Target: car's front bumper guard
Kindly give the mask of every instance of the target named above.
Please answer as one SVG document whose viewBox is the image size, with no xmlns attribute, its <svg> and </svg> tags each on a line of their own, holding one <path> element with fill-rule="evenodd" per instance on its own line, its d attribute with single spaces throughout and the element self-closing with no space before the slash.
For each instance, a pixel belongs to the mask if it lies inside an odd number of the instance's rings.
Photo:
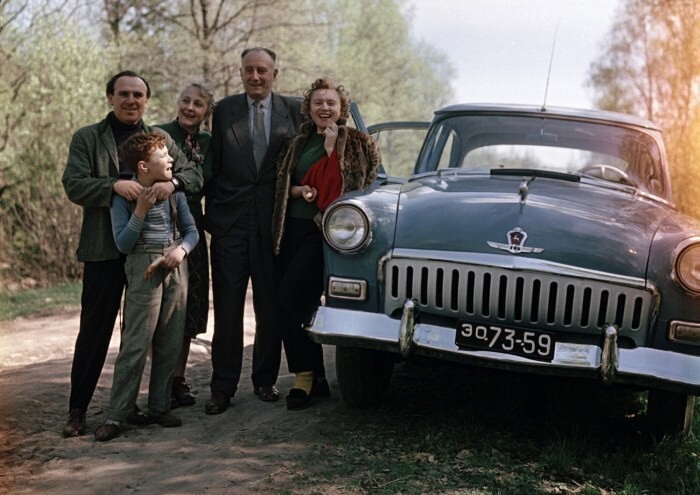
<svg viewBox="0 0 700 495">
<path fill-rule="evenodd" d="M 603 346 L 557 342 L 552 362 L 542 362 L 519 356 L 490 351 L 462 349 L 455 344 L 455 328 L 422 323 L 416 320 L 416 308 L 412 301 L 405 301 L 401 321 L 381 314 L 326 307 L 320 307 L 308 328 L 311 338 L 317 343 L 365 347 L 395 352 L 407 359 L 414 355 L 420 355 L 497 368 L 565 376 L 598 377 L 606 384 L 621 383 L 680 392 L 692 395 L 700 395 L 700 357 L 650 348 L 620 349 L 617 344 L 617 329 L 612 325 L 604 329 Z"/>
</svg>

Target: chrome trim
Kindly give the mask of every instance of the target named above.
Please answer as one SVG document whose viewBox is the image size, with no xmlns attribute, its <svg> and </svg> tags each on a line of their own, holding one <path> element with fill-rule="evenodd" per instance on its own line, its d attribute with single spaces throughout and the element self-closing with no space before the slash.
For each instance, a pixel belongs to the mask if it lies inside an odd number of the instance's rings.
<svg viewBox="0 0 700 495">
<path fill-rule="evenodd" d="M 687 293 L 694 295 L 700 294 L 700 291 L 695 291 L 689 288 L 682 280 L 678 273 L 678 263 L 680 255 L 687 249 L 693 245 L 700 245 L 700 236 L 693 236 L 678 243 L 675 247 L 672 253 L 672 262 L 673 270 L 671 278 L 683 288 Z"/>
<path fill-rule="evenodd" d="M 412 355 L 413 349 L 413 340 L 415 325 L 415 305 L 414 301 L 408 300 L 404 304 L 399 329 L 399 346 L 402 357 L 406 359 Z"/>
<path fill-rule="evenodd" d="M 669 325 L 669 340 L 676 342 L 697 346 L 700 345 L 700 323 L 695 322 L 675 321 L 671 321 Z M 689 327 L 697 329 L 698 334 L 698 338 L 695 340 L 690 339 L 679 336 L 678 327 L 681 326 Z"/>
<path fill-rule="evenodd" d="M 560 376 L 576 376 L 600 379 L 602 356 L 601 347 L 593 345 L 557 342 L 553 362 L 534 361 L 523 357 L 488 351 L 459 349 L 455 343 L 456 328 L 415 323 L 412 341 L 413 355 L 428 356 L 459 362 L 497 368 Z M 650 348 L 637 347 L 632 349 L 619 349 L 618 365 L 615 383 L 627 384 L 664 389 L 694 395 L 700 395 L 700 357 Z M 400 320 L 381 314 L 326 307 L 320 307 L 308 329 L 313 340 L 317 343 L 365 347 L 399 353 Z"/>
<path fill-rule="evenodd" d="M 603 349 L 601 355 L 601 364 L 600 368 L 602 380 L 604 384 L 609 385 L 613 383 L 619 367 L 619 350 L 617 344 L 617 337 L 618 329 L 611 325 L 605 329 Z"/>
<path fill-rule="evenodd" d="M 391 315 L 401 308 L 406 299 L 413 299 L 421 312 L 448 317 L 517 325 L 545 330 L 558 330 L 598 335 L 605 324 L 615 324 L 624 333 L 642 340 L 652 326 L 658 302 L 655 292 L 647 289 L 644 282 L 638 279 L 624 278 L 625 284 L 613 284 L 614 276 L 587 278 L 569 275 L 570 271 L 554 271 L 542 270 L 542 263 L 517 263 L 523 258 L 498 256 L 512 261 L 507 267 L 501 259 L 498 266 L 483 253 L 476 262 L 466 263 L 467 255 L 455 260 L 454 252 L 448 259 L 427 258 L 425 253 L 410 252 L 410 256 L 395 256 L 385 264 L 384 314 Z"/>
<path fill-rule="evenodd" d="M 377 263 L 377 280 L 380 285 L 384 283 L 384 275 L 385 271 L 384 268 L 387 262 L 391 259 L 391 253 L 386 253 L 380 257 Z"/>
<path fill-rule="evenodd" d="M 352 199 L 348 199 L 331 204 L 326 210 L 323 216 L 321 225 L 323 226 L 322 230 L 324 239 L 332 249 L 343 254 L 351 254 L 360 252 L 367 248 L 371 243 L 373 239 L 373 225 L 375 224 L 373 212 L 362 202 Z M 359 245 L 352 249 L 338 249 L 335 245 L 328 237 L 326 223 L 331 213 L 341 207 L 346 207 L 348 206 L 353 207 L 358 210 L 365 216 L 367 223 L 367 232 L 365 237 Z"/>
<path fill-rule="evenodd" d="M 576 277 L 609 282 L 616 285 L 622 285 L 650 290 L 655 290 L 654 286 L 648 286 L 645 278 L 624 276 L 616 274 L 577 267 L 545 260 L 486 253 L 427 250 L 396 248 L 389 253 L 392 259 L 415 259 L 484 265 L 484 266 L 516 270 L 528 270 L 559 275 L 566 277 Z"/>
<path fill-rule="evenodd" d="M 329 297 L 333 297 L 337 299 L 364 301 L 367 295 L 367 283 L 365 280 L 359 279 L 346 278 L 330 276 L 328 284 Z M 343 283 L 356 283 L 360 285 L 360 293 L 358 297 L 346 296 L 338 295 L 332 292 L 331 287 L 332 287 L 332 283 L 337 281 Z"/>
</svg>

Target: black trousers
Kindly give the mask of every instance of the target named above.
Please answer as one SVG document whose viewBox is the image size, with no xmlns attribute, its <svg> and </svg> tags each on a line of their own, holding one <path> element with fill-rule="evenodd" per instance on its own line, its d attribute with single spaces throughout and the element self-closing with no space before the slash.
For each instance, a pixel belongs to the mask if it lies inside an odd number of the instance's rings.
<svg viewBox="0 0 700 495">
<path fill-rule="evenodd" d="M 93 395 L 105 361 L 126 282 L 124 267 L 124 257 L 122 259 L 84 263 L 83 282 L 81 298 L 81 308 L 79 332 L 76 341 L 71 373 L 71 387 L 69 408 L 86 411 Z"/>
<path fill-rule="evenodd" d="M 223 235 L 212 236 L 210 253 L 211 257 L 214 316 L 214 333 L 212 343 L 212 372 L 211 391 L 220 391 L 232 397 L 236 392 L 242 369 L 244 338 L 244 313 L 248 283 L 252 282 L 253 306 L 256 322 L 252 369 L 252 381 L 254 386 L 269 386 L 276 383 L 279 371 L 281 355 L 281 339 L 276 327 L 274 311 L 274 259 L 269 224 L 264 231 L 252 212 L 238 220 L 230 230 Z"/>
<path fill-rule="evenodd" d="M 285 231 L 277 263 L 277 290 L 276 305 L 277 319 L 282 336 L 289 369 L 293 373 L 313 370 L 315 377 L 325 376 L 323 360 L 322 346 L 312 341 L 303 327 L 309 320 L 319 305 L 324 286 L 323 238 L 321 232 L 312 220 L 288 218 L 285 224 Z"/>
</svg>

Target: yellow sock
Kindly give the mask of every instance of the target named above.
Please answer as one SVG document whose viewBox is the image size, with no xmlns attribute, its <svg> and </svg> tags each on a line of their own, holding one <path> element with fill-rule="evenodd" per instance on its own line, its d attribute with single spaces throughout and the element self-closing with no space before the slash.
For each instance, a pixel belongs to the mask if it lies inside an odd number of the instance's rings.
<svg viewBox="0 0 700 495">
<path fill-rule="evenodd" d="M 312 388 L 313 380 L 313 371 L 308 371 L 306 372 L 299 372 L 295 373 L 295 379 L 293 388 L 302 389 L 305 393 L 310 394 Z"/>
</svg>

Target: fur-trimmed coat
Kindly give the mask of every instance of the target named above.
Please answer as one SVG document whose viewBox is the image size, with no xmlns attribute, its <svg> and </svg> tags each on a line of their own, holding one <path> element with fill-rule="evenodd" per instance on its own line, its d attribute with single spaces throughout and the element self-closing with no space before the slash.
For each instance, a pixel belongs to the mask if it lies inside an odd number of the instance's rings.
<svg viewBox="0 0 700 495">
<path fill-rule="evenodd" d="M 381 162 L 379 147 L 376 141 L 366 133 L 345 125 L 339 125 L 336 146 L 342 180 L 342 193 L 366 188 L 373 183 L 377 176 Z M 302 124 L 301 133 L 292 139 L 279 156 L 277 163 L 277 176 L 275 202 L 273 213 L 272 233 L 274 253 L 279 255 L 290 191 L 292 176 L 297 165 L 301 154 L 310 136 L 317 131 L 315 125 L 310 121 Z"/>
</svg>

